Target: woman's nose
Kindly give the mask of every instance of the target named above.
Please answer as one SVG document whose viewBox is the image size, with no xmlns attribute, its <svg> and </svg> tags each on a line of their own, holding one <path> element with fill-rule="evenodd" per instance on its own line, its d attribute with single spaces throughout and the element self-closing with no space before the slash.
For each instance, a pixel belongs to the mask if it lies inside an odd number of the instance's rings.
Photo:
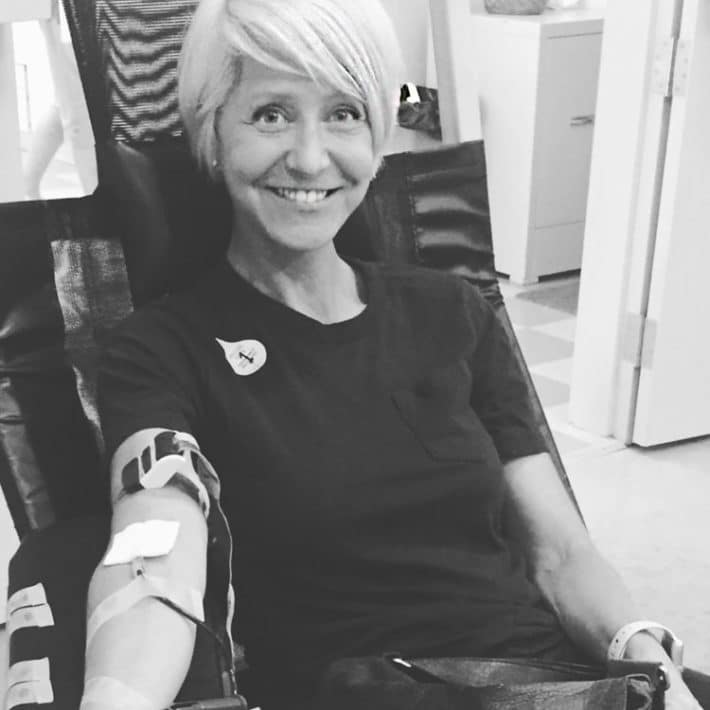
<svg viewBox="0 0 710 710">
<path fill-rule="evenodd" d="M 302 126 L 300 130 L 295 132 L 294 141 L 286 157 L 286 164 L 289 170 L 305 175 L 317 175 L 330 165 L 330 156 L 321 124 L 308 124 Z"/>
</svg>

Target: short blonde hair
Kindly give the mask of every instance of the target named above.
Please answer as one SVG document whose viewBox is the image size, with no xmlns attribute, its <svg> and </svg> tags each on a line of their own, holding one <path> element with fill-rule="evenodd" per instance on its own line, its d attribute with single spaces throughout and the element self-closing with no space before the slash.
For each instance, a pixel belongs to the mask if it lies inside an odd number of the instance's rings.
<svg viewBox="0 0 710 710">
<path fill-rule="evenodd" d="M 239 78 L 242 57 L 246 56 L 273 69 L 298 73 L 311 78 L 319 84 L 350 95 L 364 104 L 373 137 L 373 148 L 378 164 L 395 121 L 402 66 L 399 47 L 391 20 L 378 0 L 200 0 L 185 38 L 180 59 L 178 91 L 181 115 L 193 151 L 200 164 L 215 178 L 215 162 L 218 158 L 217 120 L 219 112 Z"/>
</svg>

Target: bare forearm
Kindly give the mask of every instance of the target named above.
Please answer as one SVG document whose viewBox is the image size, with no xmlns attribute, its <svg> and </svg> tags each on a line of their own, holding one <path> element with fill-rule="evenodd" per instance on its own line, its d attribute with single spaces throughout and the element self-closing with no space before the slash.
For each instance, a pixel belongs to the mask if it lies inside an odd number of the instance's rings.
<svg viewBox="0 0 710 710">
<path fill-rule="evenodd" d="M 88 685 L 91 679 L 107 678 L 121 683 L 146 701 L 139 710 L 163 709 L 173 702 L 186 676 L 193 653 L 196 630 L 193 622 L 151 596 L 146 596 L 105 620 L 106 600 L 112 595 L 125 593 L 128 585 L 137 584 L 139 598 L 148 586 L 151 594 L 156 593 L 153 586 L 160 583 L 168 596 L 174 595 L 180 606 L 185 607 L 193 599 L 200 605 L 205 585 L 206 545 L 206 524 L 198 506 L 175 488 L 138 492 L 115 507 L 113 523 L 114 534 L 137 522 L 164 520 L 179 524 L 177 538 L 169 554 L 142 560 L 140 574 L 132 564 L 99 565 L 91 581 L 87 609 L 88 617 L 87 648 L 85 677 Z M 86 692 L 82 710 L 101 710 L 115 707 L 108 704 L 87 703 Z M 191 608 L 185 609 L 192 614 L 197 613 Z"/>
<path fill-rule="evenodd" d="M 640 617 L 639 611 L 621 578 L 608 562 L 590 544 L 582 546 L 569 555 L 553 569 L 537 571 L 536 580 L 545 597 L 555 610 L 563 627 L 572 640 L 594 658 L 603 661 L 612 638 L 621 626 Z"/>
<path fill-rule="evenodd" d="M 524 551 L 534 578 L 547 600 L 555 610 L 565 630 L 574 642 L 592 657 L 603 663 L 610 643 L 621 627 L 640 618 L 640 614 L 621 578 L 598 553 L 561 483 L 549 455 L 540 454 L 508 462 L 503 468 L 509 500 L 507 519 L 508 530 Z M 625 654 L 627 658 L 665 663 L 671 680 L 671 686 L 665 697 L 668 710 L 699 710 L 699 706 L 693 698 L 659 642 L 651 634 L 639 633 L 631 638 Z"/>
<path fill-rule="evenodd" d="M 150 707 L 158 710 L 168 707 L 174 700 L 186 676 L 193 652 L 195 635 L 194 624 L 154 599 L 146 598 L 124 613 L 107 622 L 97 633 L 87 653 L 85 678 L 108 678 L 120 682 L 148 700 Z M 115 573 L 128 571 L 112 568 L 98 568 L 90 587 L 89 613 L 107 596 L 131 581 L 127 578 L 119 579 Z M 99 710 L 104 706 L 94 703 L 86 704 L 81 707 Z"/>
<path fill-rule="evenodd" d="M 506 522 L 511 535 L 523 549 L 533 577 L 547 600 L 555 610 L 567 634 L 593 658 L 603 660 L 609 644 L 617 630 L 628 622 L 639 618 L 638 611 L 620 577 L 598 553 L 560 480 L 550 456 L 545 453 L 509 461 L 504 468 L 509 500 Z"/>
<path fill-rule="evenodd" d="M 538 582 L 543 592 L 555 609 L 566 632 L 579 646 L 601 662 L 605 660 L 609 644 L 619 629 L 626 624 L 638 620 L 641 616 L 628 591 L 617 573 L 598 553 L 591 544 L 587 549 L 572 555 L 554 573 L 538 574 Z M 629 641 L 624 656 L 629 659 L 664 664 L 671 689 L 666 695 L 666 707 L 672 708 L 700 709 L 684 683 L 680 672 L 655 636 L 647 631 L 635 634 Z"/>
</svg>

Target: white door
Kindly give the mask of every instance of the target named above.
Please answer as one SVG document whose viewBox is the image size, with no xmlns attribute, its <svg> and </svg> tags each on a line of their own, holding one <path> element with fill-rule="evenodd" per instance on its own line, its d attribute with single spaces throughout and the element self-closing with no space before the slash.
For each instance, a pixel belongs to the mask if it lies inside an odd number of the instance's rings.
<svg viewBox="0 0 710 710">
<path fill-rule="evenodd" d="M 647 446 L 710 434 L 710 2 L 706 0 L 684 0 L 668 131 L 667 149 L 661 189 L 656 240 L 650 277 L 647 317 L 632 436 L 633 442 Z"/>
</svg>

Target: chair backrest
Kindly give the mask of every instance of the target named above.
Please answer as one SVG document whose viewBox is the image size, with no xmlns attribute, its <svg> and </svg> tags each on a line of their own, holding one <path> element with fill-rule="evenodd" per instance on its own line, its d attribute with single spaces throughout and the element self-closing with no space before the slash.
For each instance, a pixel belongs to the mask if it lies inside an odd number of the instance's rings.
<svg viewBox="0 0 710 710">
<path fill-rule="evenodd" d="M 98 473 L 100 468 L 99 450 L 89 422 L 82 408 L 65 332 L 65 321 L 57 292 L 52 251 L 53 245 L 70 244 L 81 230 L 75 218 L 87 210 L 87 200 L 66 200 L 44 205 L 40 203 L 0 204 L 0 483 L 16 528 L 21 537 L 29 529 L 46 527 L 57 520 L 99 513 L 107 508 L 108 494 Z"/>
<path fill-rule="evenodd" d="M 182 136 L 175 102 L 175 65 L 182 34 L 195 2 L 182 0 L 153 3 L 142 0 L 64 0 L 97 142 L 99 186 L 95 194 L 84 199 L 0 205 L 0 404 L 0 478 L 18 533 L 44 528 L 53 522 L 107 509 L 106 476 L 101 474 L 101 438 L 94 400 L 96 354 L 104 332 L 138 305 L 163 293 L 181 289 L 223 253 L 231 224 L 227 195 L 195 169 Z M 533 410 L 565 486 L 575 500 L 498 290 L 494 267 L 483 146 L 479 141 L 432 151 L 388 156 L 365 200 L 339 234 L 335 244 L 342 253 L 390 262 L 411 263 L 451 271 L 475 283 L 493 305 L 510 336 L 527 377 Z"/>
</svg>

